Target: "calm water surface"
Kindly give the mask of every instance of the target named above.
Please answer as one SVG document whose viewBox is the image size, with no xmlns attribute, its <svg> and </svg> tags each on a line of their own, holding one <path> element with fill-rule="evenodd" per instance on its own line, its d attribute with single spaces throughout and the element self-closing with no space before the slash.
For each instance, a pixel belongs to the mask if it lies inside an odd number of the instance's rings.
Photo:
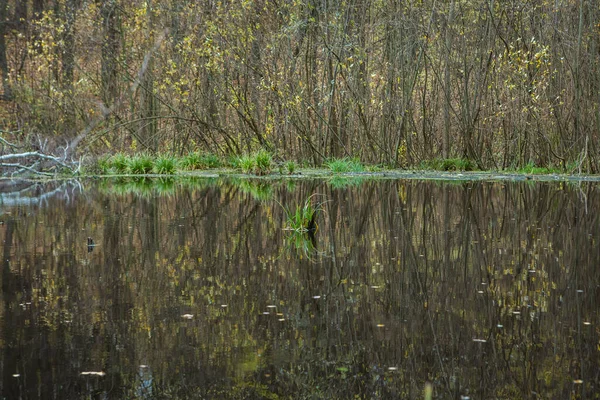
<svg viewBox="0 0 600 400">
<path fill-rule="evenodd" d="M 433 385 L 435 399 L 598 398 L 600 391 L 600 198 L 597 184 L 477 182 L 455 183 L 412 181 L 264 181 L 218 179 L 187 181 L 92 181 L 5 186 L 0 202 L 1 289 L 0 328 L 0 399 L 168 399 L 225 398 L 238 399 L 421 398 L 426 381 Z M 312 195 L 313 204 L 322 203 L 314 236 L 288 230 L 285 209 L 293 211 Z"/>
</svg>

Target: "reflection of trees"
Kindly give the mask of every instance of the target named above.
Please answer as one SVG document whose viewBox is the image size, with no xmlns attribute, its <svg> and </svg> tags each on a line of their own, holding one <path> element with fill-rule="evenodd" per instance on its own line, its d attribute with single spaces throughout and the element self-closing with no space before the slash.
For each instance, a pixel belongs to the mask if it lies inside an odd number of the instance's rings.
<svg viewBox="0 0 600 400">
<path fill-rule="evenodd" d="M 530 396 L 531 391 L 559 399 L 590 390 L 597 381 L 598 308 L 597 297 L 599 249 L 596 236 L 598 193 L 593 185 L 584 186 L 589 208 L 580 207 L 580 189 L 558 184 L 463 183 L 456 185 L 395 181 L 364 184 L 344 189 L 314 181 L 299 183 L 293 193 L 274 183 L 272 195 L 283 204 L 299 204 L 315 192 L 327 197 L 317 234 L 319 256 L 309 259 L 285 250 L 284 217 L 280 206 L 220 181 L 193 191 L 175 186 L 169 195 L 88 192 L 85 199 L 66 207 L 56 198 L 34 216 L 18 215 L 15 208 L 0 228 L 3 250 L 3 380 L 6 393 L 28 393 L 27 398 L 56 385 L 69 385 L 70 393 L 105 391 L 109 397 L 133 397 L 152 386 L 150 393 L 180 398 L 196 395 L 210 397 L 267 397 L 274 393 L 286 397 L 349 398 L 356 394 L 364 398 L 395 396 L 404 398 L 419 397 L 426 379 L 433 382 L 439 397 L 452 397 L 467 393 L 477 398 Z M 82 370 L 104 370 L 108 376 L 77 379 Z M 98 246 L 88 255 L 85 237 L 93 236 Z M 575 379 L 585 380 L 583 385 L 572 386 Z M 195 315 L 190 321 L 180 316 L 187 313 Z M 30 307 L 17 306 L 30 300 Z"/>
</svg>

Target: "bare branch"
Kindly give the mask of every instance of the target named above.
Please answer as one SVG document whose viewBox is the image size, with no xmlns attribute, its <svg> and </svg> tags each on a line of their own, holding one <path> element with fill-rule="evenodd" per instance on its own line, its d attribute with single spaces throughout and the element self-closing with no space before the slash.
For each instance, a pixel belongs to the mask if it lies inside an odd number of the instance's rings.
<svg viewBox="0 0 600 400">
<path fill-rule="evenodd" d="M 9 167 L 18 168 L 27 170 L 36 174 L 48 176 L 53 176 L 54 174 L 37 170 L 31 167 L 26 166 L 21 164 L 5 163 L 0 163 L 0 167 Z"/>
</svg>

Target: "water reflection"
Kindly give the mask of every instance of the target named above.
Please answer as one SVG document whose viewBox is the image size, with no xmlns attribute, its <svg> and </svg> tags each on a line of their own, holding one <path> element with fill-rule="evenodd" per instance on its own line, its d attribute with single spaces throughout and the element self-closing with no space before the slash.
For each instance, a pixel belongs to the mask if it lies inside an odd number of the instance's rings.
<svg viewBox="0 0 600 400">
<path fill-rule="evenodd" d="M 430 381 L 436 398 L 550 398 L 589 397 L 598 391 L 600 269 L 598 187 L 592 183 L 452 183 L 405 181 L 368 181 L 332 184 L 322 181 L 229 181 L 208 180 L 152 182 L 127 180 L 85 184 L 86 191 L 44 198 L 43 205 L 17 202 L 4 205 L 0 218 L 2 253 L 2 306 L 0 310 L 2 398 L 57 398 L 420 398 L 426 381 Z M 293 207 L 316 194 L 325 200 L 314 237 L 290 235 L 282 206 Z"/>
</svg>

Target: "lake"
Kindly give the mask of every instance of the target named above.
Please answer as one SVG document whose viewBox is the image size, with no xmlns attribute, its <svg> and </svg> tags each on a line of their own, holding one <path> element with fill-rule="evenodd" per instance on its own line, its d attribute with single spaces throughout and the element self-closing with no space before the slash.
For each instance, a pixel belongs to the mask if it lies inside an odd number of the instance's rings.
<svg viewBox="0 0 600 400">
<path fill-rule="evenodd" d="M 0 244 L 2 248 L 2 306 L 0 310 L 0 399 L 173 399 L 206 398 L 233 399 L 375 399 L 422 398 L 427 381 L 433 386 L 433 398 L 453 399 L 594 398 L 600 391 L 600 200 L 598 183 L 589 182 L 368 180 L 355 177 L 307 180 L 199 179 L 129 179 L 6 183 L 0 202 Z M 317 231 L 292 231 L 288 216 L 307 203 L 320 210 L 316 215 Z"/>
</svg>

